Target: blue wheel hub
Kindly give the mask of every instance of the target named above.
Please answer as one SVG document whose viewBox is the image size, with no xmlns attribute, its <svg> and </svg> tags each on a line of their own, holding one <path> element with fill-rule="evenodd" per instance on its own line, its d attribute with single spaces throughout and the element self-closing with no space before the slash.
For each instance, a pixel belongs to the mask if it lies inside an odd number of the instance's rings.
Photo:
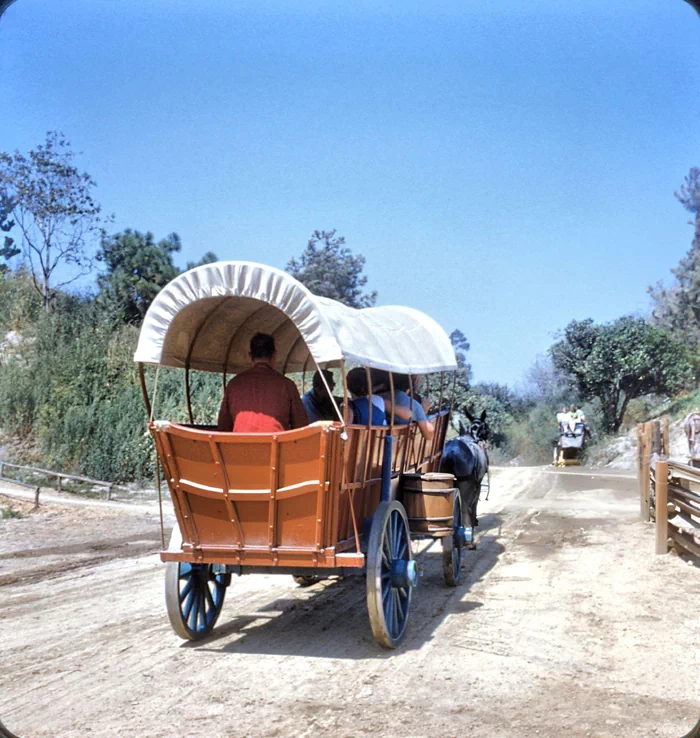
<svg viewBox="0 0 700 738">
<path fill-rule="evenodd" d="M 391 569 L 390 573 L 392 586 L 396 588 L 407 588 L 416 586 L 418 579 L 418 572 L 415 560 L 408 560 L 400 559 L 394 560 L 391 564 Z"/>
</svg>

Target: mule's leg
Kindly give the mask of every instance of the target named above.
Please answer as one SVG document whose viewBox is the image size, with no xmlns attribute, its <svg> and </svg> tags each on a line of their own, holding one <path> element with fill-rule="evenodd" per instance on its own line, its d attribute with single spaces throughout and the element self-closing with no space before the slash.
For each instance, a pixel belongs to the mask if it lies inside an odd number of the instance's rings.
<svg viewBox="0 0 700 738">
<path fill-rule="evenodd" d="M 465 479 L 457 481 L 457 486 L 459 490 L 462 503 L 463 526 L 475 528 L 478 524 L 478 520 L 476 514 L 479 495 L 480 487 L 473 479 Z M 474 542 L 467 544 L 466 548 L 472 550 L 476 548 L 476 543 Z"/>
</svg>

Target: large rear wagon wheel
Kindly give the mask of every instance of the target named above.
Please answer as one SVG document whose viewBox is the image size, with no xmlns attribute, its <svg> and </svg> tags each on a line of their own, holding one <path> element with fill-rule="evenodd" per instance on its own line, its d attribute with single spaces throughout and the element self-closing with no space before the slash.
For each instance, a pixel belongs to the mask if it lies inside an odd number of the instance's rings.
<svg viewBox="0 0 700 738">
<path fill-rule="evenodd" d="M 412 590 L 417 582 L 417 570 L 412 551 L 408 522 L 403 505 L 396 501 L 384 501 L 379 504 L 372 521 L 367 556 L 367 577 L 366 581 L 368 610 L 372 633 L 381 647 L 392 649 L 397 647 L 405 635 L 409 614 Z"/>
<path fill-rule="evenodd" d="M 453 587 L 458 585 L 461 576 L 462 556 L 462 548 L 464 543 L 461 499 L 458 491 L 454 495 L 453 518 L 453 531 L 452 535 L 442 539 L 443 576 L 446 584 Z"/>
<path fill-rule="evenodd" d="M 186 640 L 198 640 L 208 635 L 214 627 L 221 611 L 230 574 L 216 572 L 213 564 L 194 564 L 179 562 L 166 562 L 165 593 L 167 612 L 172 627 L 176 634 Z"/>
</svg>

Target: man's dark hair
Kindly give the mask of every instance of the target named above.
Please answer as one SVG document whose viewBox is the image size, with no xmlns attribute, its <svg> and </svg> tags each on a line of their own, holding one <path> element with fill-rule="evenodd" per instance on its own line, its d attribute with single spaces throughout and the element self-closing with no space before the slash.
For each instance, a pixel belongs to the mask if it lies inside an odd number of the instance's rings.
<svg viewBox="0 0 700 738">
<path fill-rule="evenodd" d="M 259 333 L 254 335 L 250 343 L 250 354 L 252 359 L 270 359 L 275 352 L 275 345 L 274 338 L 268 334 Z"/>
<path fill-rule="evenodd" d="M 312 386 L 316 393 L 322 397 L 327 395 L 327 393 L 320 371 L 316 371 L 313 377 Z M 335 385 L 335 381 L 332 372 L 328 370 L 322 370 L 331 391 Z"/>
<path fill-rule="evenodd" d="M 404 374 L 394 374 L 394 387 L 395 391 L 399 391 L 408 392 L 410 385 L 410 380 L 408 375 Z"/>
<path fill-rule="evenodd" d="M 368 393 L 368 388 L 366 372 L 364 368 L 354 368 L 348 372 L 346 380 L 348 389 L 350 392 L 358 397 L 365 397 Z"/>
</svg>

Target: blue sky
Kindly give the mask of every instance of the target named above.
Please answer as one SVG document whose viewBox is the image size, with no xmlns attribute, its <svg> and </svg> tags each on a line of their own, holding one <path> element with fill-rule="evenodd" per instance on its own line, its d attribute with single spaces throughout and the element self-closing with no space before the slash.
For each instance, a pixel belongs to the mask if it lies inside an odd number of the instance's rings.
<svg viewBox="0 0 700 738">
<path fill-rule="evenodd" d="M 687 215 L 673 196 L 691 166 L 700 166 L 700 19 L 684 0 L 489 2 L 283 2 L 74 0 L 69 4 L 37 0 L 17 0 L 0 20 L 0 150 L 27 150 L 43 140 L 47 130 L 63 131 L 98 184 L 97 199 L 115 216 L 114 231 L 127 227 L 183 237 L 180 266 L 209 250 L 226 259 L 250 259 L 281 267 L 302 250 L 313 229 L 337 229 L 354 251 L 366 255 L 368 276 L 381 304 L 405 304 L 426 311 L 449 331 L 458 326 L 472 342 L 470 357 L 477 380 L 514 382 L 572 318 L 604 320 L 649 310 L 646 287 L 664 278 L 689 247 L 692 236 Z"/>
</svg>

